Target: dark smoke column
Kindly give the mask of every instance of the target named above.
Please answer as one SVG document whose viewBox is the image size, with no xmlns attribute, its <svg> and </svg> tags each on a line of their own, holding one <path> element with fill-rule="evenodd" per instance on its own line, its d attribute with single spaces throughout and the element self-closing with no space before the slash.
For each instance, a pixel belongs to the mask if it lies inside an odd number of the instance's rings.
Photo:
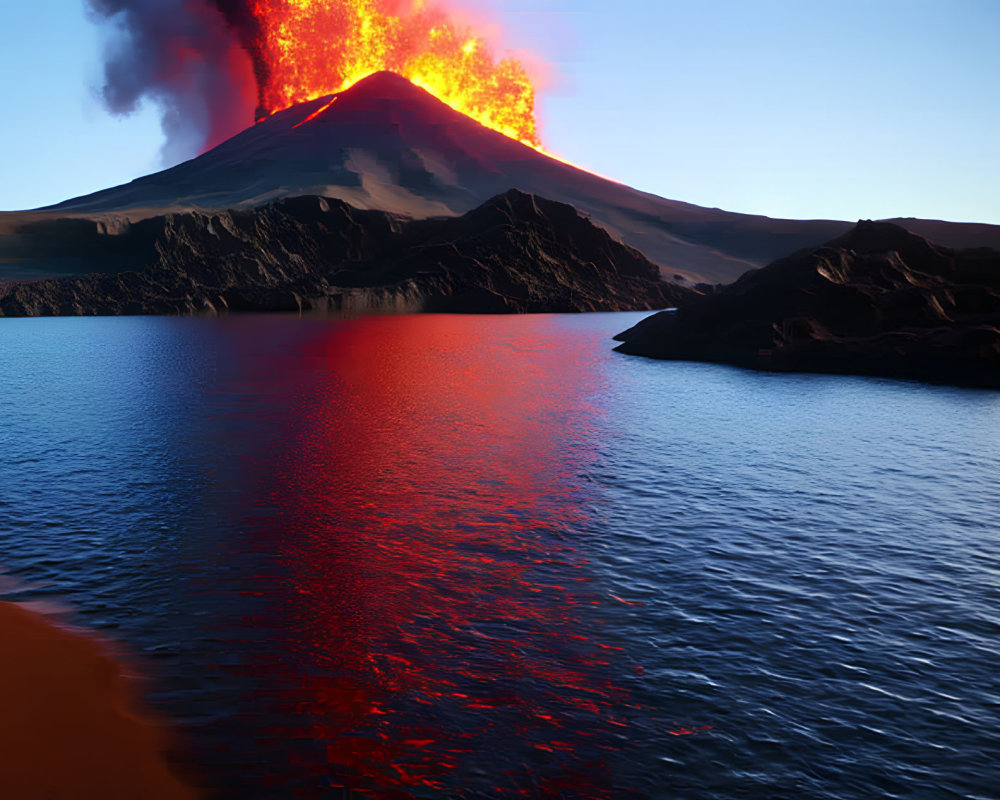
<svg viewBox="0 0 1000 800">
<path fill-rule="evenodd" d="M 214 4 L 223 15 L 227 23 L 237 34 L 241 45 L 251 56 L 257 90 L 258 104 L 254 119 L 260 119 L 269 115 L 263 104 L 263 91 L 269 80 L 269 71 L 260 49 L 260 26 L 250 7 L 250 0 L 214 0 Z"/>
<path fill-rule="evenodd" d="M 104 85 L 100 92 L 105 105 L 114 114 L 132 114 L 145 100 L 155 103 L 161 110 L 161 123 L 166 139 L 162 154 L 165 162 L 174 163 L 208 149 L 252 124 L 257 103 L 257 81 L 246 43 L 253 43 L 256 28 L 244 2 L 203 0 L 85 0 L 96 22 L 108 29 L 104 55 Z"/>
</svg>

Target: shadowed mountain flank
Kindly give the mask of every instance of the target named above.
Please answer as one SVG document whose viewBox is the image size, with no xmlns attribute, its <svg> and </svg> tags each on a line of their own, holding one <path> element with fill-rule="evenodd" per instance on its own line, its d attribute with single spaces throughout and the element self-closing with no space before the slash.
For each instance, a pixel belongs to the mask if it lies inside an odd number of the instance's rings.
<svg viewBox="0 0 1000 800">
<path fill-rule="evenodd" d="M 656 358 L 714 361 L 760 369 L 880 375 L 967 385 L 1000 387 L 1000 252 L 988 249 L 950 250 L 891 223 L 861 222 L 853 230 L 817 249 L 803 251 L 752 272 L 714 295 L 699 297 L 677 311 L 660 313 L 617 336 L 620 352 Z"/>
<path fill-rule="evenodd" d="M 89 249 L 95 270 L 82 276 L 0 283 L 0 315 L 13 316 L 223 312 L 228 310 L 331 311 L 456 311 L 481 313 L 550 312 L 643 309 L 672 306 L 695 292 L 661 280 L 658 268 L 635 249 L 618 242 L 567 205 L 511 190 L 460 217 L 415 220 L 381 211 L 359 210 L 341 201 L 308 195 L 278 200 L 259 208 L 218 212 L 189 211 L 145 219 L 114 234 L 92 233 L 117 249 L 103 256 L 96 244 Z M 133 269 L 95 271 L 124 253 Z"/>
<path fill-rule="evenodd" d="M 396 74 L 381 71 L 339 93 L 296 105 L 265 119 L 196 158 L 166 170 L 42 210 L 0 213 L 0 280 L 49 277 L 87 272 L 94 228 L 113 234 L 140 221 L 176 212 L 252 210 L 286 197 L 320 196 L 342 200 L 357 209 L 377 210 L 417 218 L 459 216 L 512 188 L 572 205 L 613 237 L 642 251 L 669 280 L 722 285 L 775 259 L 848 232 L 851 223 L 825 220 L 783 220 L 705 208 L 645 193 L 558 160 L 477 123 Z M 906 227 L 950 247 L 1000 246 L 1000 226 L 906 219 Z M 97 250 L 111 258 L 107 270 L 134 269 L 135 253 L 105 243 Z M 622 142 L 609 142 L 609 147 L 628 146 Z"/>
<path fill-rule="evenodd" d="M 815 246 L 850 229 L 849 222 L 780 220 L 701 207 L 644 193 L 562 162 L 485 127 L 395 74 L 376 73 L 341 93 L 294 106 L 264 120 L 195 159 L 124 185 L 67 201 L 40 212 L 0 215 L 0 277 L 47 273 L 46 238 L 32 237 L 29 223 L 42 217 L 76 217 L 113 225 L 175 210 L 253 208 L 287 196 L 312 195 L 338 198 L 359 209 L 376 209 L 418 217 L 461 215 L 511 187 L 573 205 L 615 237 L 643 251 L 669 279 L 678 274 L 690 282 L 729 283 L 745 272 L 803 247 Z M 983 245 L 1000 247 L 1000 226 L 981 226 L 971 231 L 952 223 L 937 223 L 936 239 L 952 246 Z M 16 255 L 11 254 L 2 233 L 22 229 Z M 609 147 L 626 146 L 621 142 L 609 142 Z"/>
</svg>

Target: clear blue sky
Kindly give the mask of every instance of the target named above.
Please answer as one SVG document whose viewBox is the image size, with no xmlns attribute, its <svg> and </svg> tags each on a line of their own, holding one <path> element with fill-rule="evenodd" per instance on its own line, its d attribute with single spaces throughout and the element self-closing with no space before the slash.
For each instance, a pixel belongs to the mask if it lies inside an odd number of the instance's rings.
<svg viewBox="0 0 1000 800">
<path fill-rule="evenodd" d="M 503 45 L 534 51 L 550 64 L 551 78 L 539 101 L 545 145 L 567 158 L 618 180 L 665 197 L 737 211 L 798 218 L 819 217 L 845 219 L 915 216 L 1000 224 L 1000 7 L 998 0 L 647 0 L 468 0 L 484 8 L 504 27 Z M 34 0 L 30 3 L 2 3 L 0 26 L 0 209 L 34 207 L 119 183 L 158 169 L 162 138 L 153 108 L 125 120 L 108 118 L 92 95 L 100 80 L 100 34 L 83 13 L 83 0 Z"/>
</svg>

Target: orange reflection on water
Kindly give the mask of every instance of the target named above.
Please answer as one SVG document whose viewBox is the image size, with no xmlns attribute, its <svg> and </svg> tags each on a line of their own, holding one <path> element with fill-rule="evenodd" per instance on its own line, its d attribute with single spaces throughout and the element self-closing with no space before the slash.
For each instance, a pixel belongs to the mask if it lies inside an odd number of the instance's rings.
<svg viewBox="0 0 1000 800">
<path fill-rule="evenodd" d="M 585 434 L 596 411 L 587 400 L 595 385 L 584 342 L 568 332 L 558 353 L 543 344 L 557 318 L 530 318 L 502 324 L 494 317 L 400 316 L 317 325 L 317 333 L 285 368 L 320 372 L 322 378 L 300 397 L 298 426 L 269 465 L 265 494 L 255 500 L 278 511 L 261 547 L 275 551 L 291 583 L 276 612 L 275 648 L 292 648 L 295 655 L 263 669 L 284 671 L 276 704 L 295 721 L 270 732 L 276 740 L 322 743 L 327 763 L 308 765 L 327 774 L 330 785 L 362 791 L 365 796 L 392 798 L 466 789 L 503 796 L 619 796 L 604 759 L 629 723 L 622 716 L 627 700 L 608 678 L 619 650 L 600 641 L 599 623 L 587 620 L 596 598 L 588 592 L 587 566 L 573 545 L 589 497 L 579 476 L 590 458 Z"/>
</svg>

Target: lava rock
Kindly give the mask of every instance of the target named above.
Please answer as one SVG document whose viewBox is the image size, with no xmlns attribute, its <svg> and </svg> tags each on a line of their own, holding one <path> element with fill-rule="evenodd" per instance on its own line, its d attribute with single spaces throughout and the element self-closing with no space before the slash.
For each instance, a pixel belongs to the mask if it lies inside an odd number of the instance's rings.
<svg viewBox="0 0 1000 800">
<path fill-rule="evenodd" d="M 318 196 L 288 197 L 255 209 L 174 213 L 147 219 L 113 233 L 94 227 L 76 251 L 88 274 L 54 278 L 0 282 L 0 316 L 223 313 L 233 311 L 442 311 L 487 313 L 639 310 L 675 305 L 696 293 L 660 278 L 659 268 L 638 251 L 618 241 L 567 205 L 511 189 L 460 217 L 415 220 L 388 212 L 357 209 L 342 201 Z"/>
<path fill-rule="evenodd" d="M 818 248 L 799 252 L 748 274 L 714 294 L 698 296 L 679 310 L 650 317 L 617 336 L 619 352 L 656 358 L 723 362 L 756 369 L 878 375 L 964 385 L 1000 387 L 1000 252 L 990 249 L 950 250 L 892 223 L 863 221 L 846 234 Z"/>
</svg>

